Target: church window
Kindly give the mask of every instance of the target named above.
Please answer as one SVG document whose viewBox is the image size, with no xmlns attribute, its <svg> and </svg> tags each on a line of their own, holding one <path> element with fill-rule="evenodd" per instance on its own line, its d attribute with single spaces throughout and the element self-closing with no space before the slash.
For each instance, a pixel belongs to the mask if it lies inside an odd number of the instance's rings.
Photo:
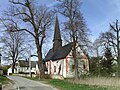
<svg viewBox="0 0 120 90">
<path fill-rule="evenodd" d="M 56 72 L 56 66 L 54 66 L 54 72 Z"/>
</svg>

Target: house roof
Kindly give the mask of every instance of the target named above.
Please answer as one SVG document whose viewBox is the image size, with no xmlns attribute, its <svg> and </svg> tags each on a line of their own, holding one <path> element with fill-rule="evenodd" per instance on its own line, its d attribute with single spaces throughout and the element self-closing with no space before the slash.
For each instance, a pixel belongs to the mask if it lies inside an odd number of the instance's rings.
<svg viewBox="0 0 120 90">
<path fill-rule="evenodd" d="M 21 60 L 19 60 L 19 63 L 20 67 L 29 67 L 29 61 Z M 36 61 L 31 61 L 31 67 L 34 68 L 36 67 Z"/>
<path fill-rule="evenodd" d="M 19 63 L 20 67 L 29 67 L 29 65 L 28 61 L 23 60 L 19 60 Z"/>
<path fill-rule="evenodd" d="M 55 52 L 53 52 L 53 48 L 49 50 L 49 51 L 46 56 L 44 60 L 45 61 L 53 60 L 53 61 L 62 59 L 66 57 L 70 52 L 73 46 L 73 43 L 70 43 L 64 46 L 60 49 L 59 49 Z"/>
</svg>

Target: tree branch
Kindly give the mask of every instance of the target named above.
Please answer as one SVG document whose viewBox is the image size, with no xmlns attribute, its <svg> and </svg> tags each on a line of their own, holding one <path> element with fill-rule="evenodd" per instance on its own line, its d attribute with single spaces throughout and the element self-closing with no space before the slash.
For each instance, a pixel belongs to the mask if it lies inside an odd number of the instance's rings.
<svg viewBox="0 0 120 90">
<path fill-rule="evenodd" d="M 26 5 L 25 4 L 18 1 L 19 2 L 15 2 L 14 0 L 9 0 L 10 3 L 15 4 L 21 5 L 26 7 Z"/>
</svg>

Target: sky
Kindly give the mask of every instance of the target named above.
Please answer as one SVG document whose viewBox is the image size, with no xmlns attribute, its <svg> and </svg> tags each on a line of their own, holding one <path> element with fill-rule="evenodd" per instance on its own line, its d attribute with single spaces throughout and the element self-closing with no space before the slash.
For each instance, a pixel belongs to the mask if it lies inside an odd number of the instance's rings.
<svg viewBox="0 0 120 90">
<path fill-rule="evenodd" d="M 83 3 L 81 9 L 82 12 L 89 28 L 92 32 L 92 38 L 93 40 L 97 38 L 99 35 L 99 33 L 109 30 L 109 24 L 115 22 L 116 19 L 118 19 L 119 21 L 120 17 L 120 0 L 83 0 Z"/>
<path fill-rule="evenodd" d="M 83 14 L 84 17 L 87 25 L 91 32 L 90 40 L 94 41 L 97 37 L 98 39 L 99 34 L 102 32 L 108 31 L 109 29 L 109 24 L 115 22 L 115 21 L 117 18 L 120 22 L 120 0 L 81 0 L 82 2 L 82 4 L 81 9 L 80 9 Z M 50 8 L 51 8 L 56 4 L 55 1 L 56 0 L 37 0 L 40 4 L 45 5 L 46 5 Z M 7 9 L 8 5 L 8 1 L 10 0 L 0 0 L 0 17 L 2 14 L 4 9 Z M 49 47 L 48 51 L 52 46 L 52 40 L 50 43 L 50 46 L 47 47 Z M 59 21 L 60 20 L 63 18 L 59 17 Z"/>
<path fill-rule="evenodd" d="M 95 40 L 99 35 L 99 33 L 109 30 L 109 24 L 114 22 L 117 18 L 119 21 L 120 15 L 120 0 L 80 0 L 82 1 L 81 12 L 82 12 L 84 17 L 86 21 L 86 23 L 91 32 L 91 40 Z M 38 0 L 42 5 L 46 5 L 45 4 L 50 7 L 54 7 L 52 6 L 55 5 L 55 0 Z M 0 0 L 0 17 L 4 9 L 6 9 L 8 5 L 8 0 Z"/>
</svg>

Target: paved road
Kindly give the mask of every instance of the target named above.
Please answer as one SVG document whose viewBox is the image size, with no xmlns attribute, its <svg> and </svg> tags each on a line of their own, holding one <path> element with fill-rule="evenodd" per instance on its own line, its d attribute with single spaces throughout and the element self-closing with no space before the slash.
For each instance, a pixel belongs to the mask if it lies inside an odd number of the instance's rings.
<svg viewBox="0 0 120 90">
<path fill-rule="evenodd" d="M 42 83 L 38 81 L 35 81 L 27 79 L 22 77 L 16 76 L 9 76 L 9 78 L 15 82 L 15 85 L 12 87 L 15 88 L 11 90 L 58 90 L 48 85 Z"/>
</svg>

